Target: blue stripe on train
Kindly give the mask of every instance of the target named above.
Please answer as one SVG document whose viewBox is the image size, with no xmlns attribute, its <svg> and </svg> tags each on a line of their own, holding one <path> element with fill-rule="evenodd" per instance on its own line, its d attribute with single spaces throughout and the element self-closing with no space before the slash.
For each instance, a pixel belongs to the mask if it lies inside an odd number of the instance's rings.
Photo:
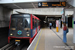
<svg viewBox="0 0 75 50">
<path fill-rule="evenodd" d="M 33 37 L 32 30 L 31 28 L 31 39 Z"/>
<path fill-rule="evenodd" d="M 37 28 L 33 28 L 35 29 L 31 29 L 31 38 L 34 36 Z"/>
</svg>

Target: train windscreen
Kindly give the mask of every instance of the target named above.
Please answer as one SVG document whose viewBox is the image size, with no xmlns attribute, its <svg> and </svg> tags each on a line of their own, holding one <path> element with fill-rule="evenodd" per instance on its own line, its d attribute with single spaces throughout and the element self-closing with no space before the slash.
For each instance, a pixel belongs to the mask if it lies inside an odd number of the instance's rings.
<svg viewBox="0 0 75 50">
<path fill-rule="evenodd" d="M 16 20 L 17 19 L 13 18 L 11 20 L 11 27 L 14 27 L 12 28 L 16 27 Z"/>
<path fill-rule="evenodd" d="M 17 21 L 17 30 L 23 30 L 23 18 L 18 18 Z"/>
<path fill-rule="evenodd" d="M 25 18 L 25 26 L 23 27 L 27 28 L 30 28 L 30 18 Z"/>
<path fill-rule="evenodd" d="M 30 18 L 28 17 L 24 17 L 26 18 L 12 18 L 11 21 L 11 28 L 15 28 L 17 30 L 23 30 L 25 28 L 30 28 Z"/>
</svg>

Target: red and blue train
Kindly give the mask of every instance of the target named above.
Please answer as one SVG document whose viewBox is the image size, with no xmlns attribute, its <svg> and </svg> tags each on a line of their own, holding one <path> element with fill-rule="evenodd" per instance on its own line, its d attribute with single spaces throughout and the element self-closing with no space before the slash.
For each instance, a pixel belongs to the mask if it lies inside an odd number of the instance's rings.
<svg viewBox="0 0 75 50">
<path fill-rule="evenodd" d="M 37 17 L 31 14 L 15 14 L 11 15 L 10 19 L 9 28 L 8 41 L 9 44 L 13 38 L 15 41 L 16 42 L 21 42 L 19 41 L 24 40 L 28 39 L 30 44 L 34 38 L 37 34 L 40 29 L 40 19 Z"/>
</svg>

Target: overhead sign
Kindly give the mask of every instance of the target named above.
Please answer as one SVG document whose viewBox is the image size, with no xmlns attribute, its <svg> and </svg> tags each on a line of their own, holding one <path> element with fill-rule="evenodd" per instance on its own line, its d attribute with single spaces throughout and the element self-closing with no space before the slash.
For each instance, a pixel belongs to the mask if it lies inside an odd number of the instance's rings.
<svg viewBox="0 0 75 50">
<path fill-rule="evenodd" d="M 66 2 L 38 2 L 38 7 L 66 7 Z"/>
</svg>

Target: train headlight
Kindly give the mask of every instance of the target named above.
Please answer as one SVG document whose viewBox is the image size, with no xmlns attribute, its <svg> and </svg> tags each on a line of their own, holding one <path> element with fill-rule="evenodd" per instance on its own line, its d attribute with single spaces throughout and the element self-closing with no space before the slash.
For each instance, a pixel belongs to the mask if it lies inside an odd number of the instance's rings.
<svg viewBox="0 0 75 50">
<path fill-rule="evenodd" d="M 29 34 L 26 35 L 29 36 Z"/>
<path fill-rule="evenodd" d="M 11 33 L 10 35 L 12 36 L 14 34 Z"/>
</svg>

